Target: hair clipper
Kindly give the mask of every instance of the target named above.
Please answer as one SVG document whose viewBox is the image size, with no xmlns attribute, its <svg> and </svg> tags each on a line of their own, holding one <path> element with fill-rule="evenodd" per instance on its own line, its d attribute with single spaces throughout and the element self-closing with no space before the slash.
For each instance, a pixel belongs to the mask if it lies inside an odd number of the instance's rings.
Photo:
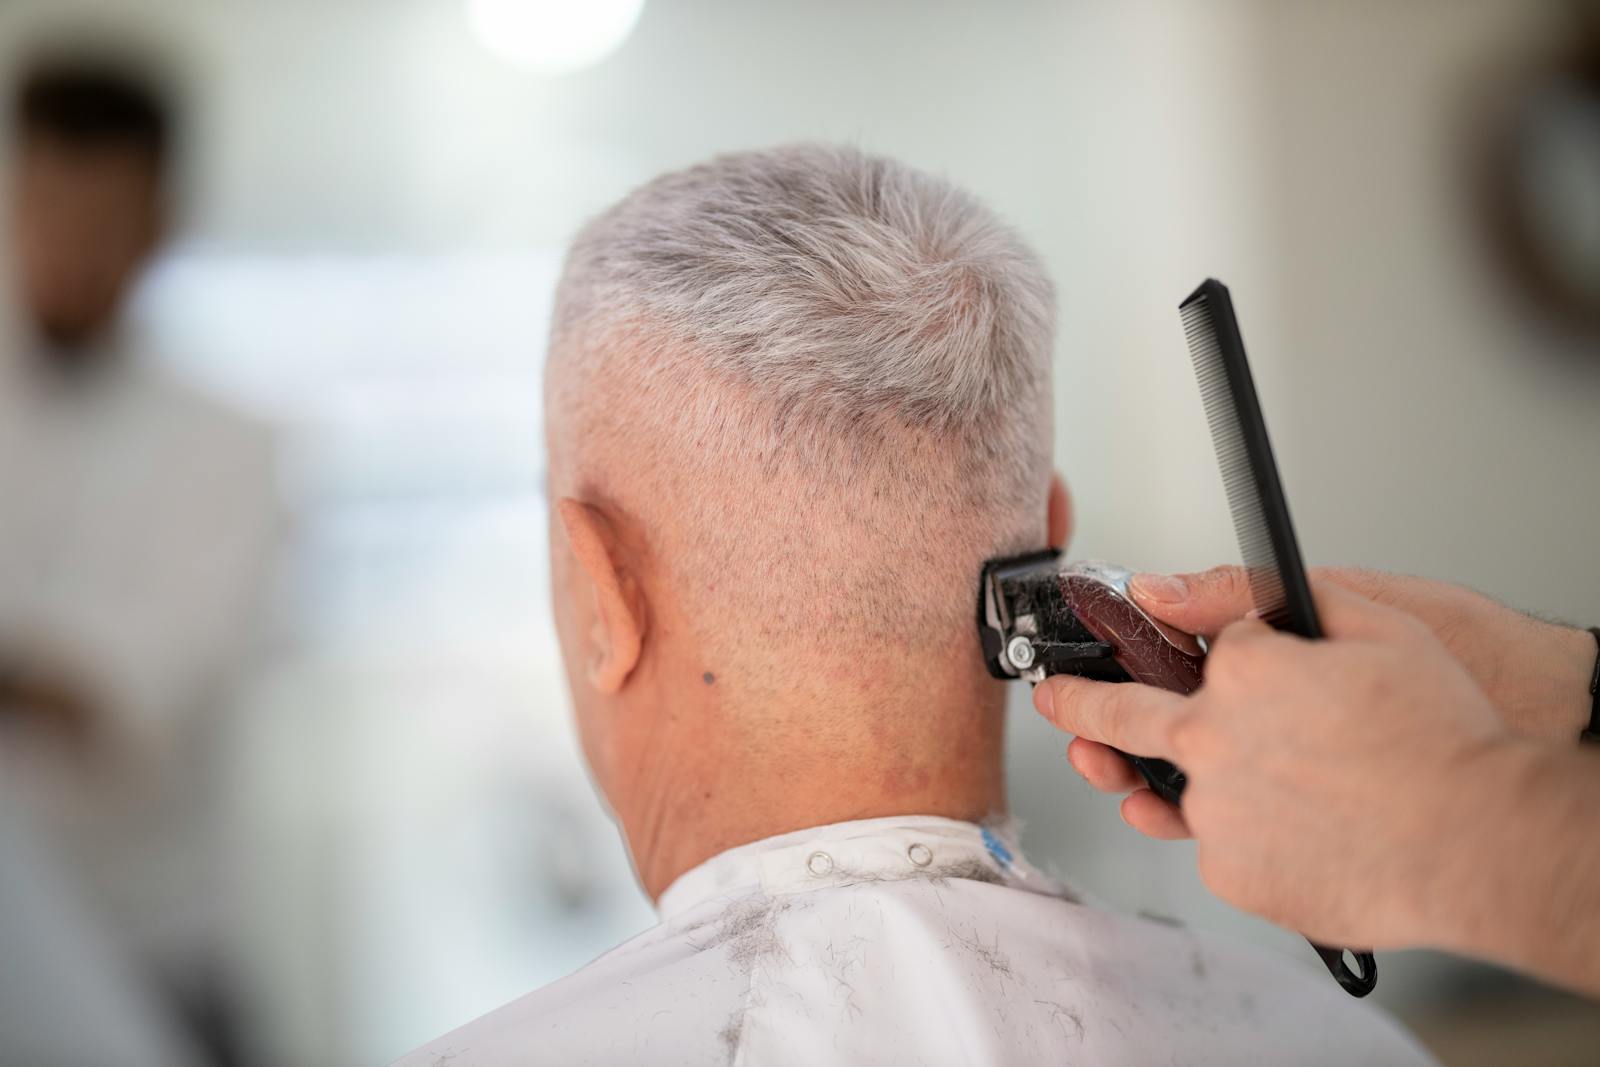
<svg viewBox="0 0 1600 1067">
<path fill-rule="evenodd" d="M 1002 680 L 1021 679 L 1036 683 L 1051 675 L 1067 673 L 1110 682 L 1133 681 L 1185 694 L 1199 688 L 1206 651 L 1200 640 L 1153 619 L 1136 604 L 1127 589 L 1132 571 L 1095 560 L 1067 564 L 1058 550 L 1047 550 L 989 561 L 984 566 L 977 608 L 977 619 L 987 666 L 992 676 Z M 1158 796 L 1177 804 L 1185 784 L 1184 773 L 1168 761 L 1124 753 Z"/>
</svg>

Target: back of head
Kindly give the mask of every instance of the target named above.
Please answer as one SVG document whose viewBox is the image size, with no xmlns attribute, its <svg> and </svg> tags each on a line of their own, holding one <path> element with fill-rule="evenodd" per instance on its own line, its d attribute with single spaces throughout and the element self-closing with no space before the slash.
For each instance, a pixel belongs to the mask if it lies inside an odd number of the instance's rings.
<svg viewBox="0 0 1600 1067">
<path fill-rule="evenodd" d="M 847 148 L 801 145 L 727 156 L 656 179 L 591 223 L 574 242 L 558 293 L 546 386 L 552 466 L 578 491 L 610 502 L 647 532 L 652 560 L 686 609 L 707 655 L 772 669 L 868 663 L 873 655 L 900 658 L 907 647 L 975 648 L 971 615 L 978 568 L 986 556 L 1042 544 L 1051 451 L 1052 292 L 1040 263 L 1016 235 L 970 195 L 931 174 Z"/>
</svg>

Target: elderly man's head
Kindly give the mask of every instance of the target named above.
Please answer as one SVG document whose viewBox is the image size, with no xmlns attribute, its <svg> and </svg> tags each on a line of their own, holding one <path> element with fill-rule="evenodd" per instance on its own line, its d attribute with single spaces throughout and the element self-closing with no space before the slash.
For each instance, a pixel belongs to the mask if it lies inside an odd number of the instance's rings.
<svg viewBox="0 0 1600 1067">
<path fill-rule="evenodd" d="M 552 492 L 563 528 L 553 530 L 556 609 L 588 756 L 614 802 L 620 778 L 636 773 L 643 755 L 624 735 L 662 730 L 627 711 L 630 687 L 651 708 L 676 690 L 736 705 L 727 719 L 762 724 L 760 738 L 780 736 L 805 706 L 811 735 L 846 737 L 893 713 L 888 691 L 911 678 L 951 680 L 969 695 L 983 674 L 971 621 L 978 571 L 985 557 L 1042 543 L 1050 488 L 1052 292 L 1039 262 L 1014 233 L 968 194 L 933 176 L 846 148 L 796 146 L 720 158 L 648 183 L 589 225 L 574 242 L 558 293 L 546 389 Z"/>
</svg>

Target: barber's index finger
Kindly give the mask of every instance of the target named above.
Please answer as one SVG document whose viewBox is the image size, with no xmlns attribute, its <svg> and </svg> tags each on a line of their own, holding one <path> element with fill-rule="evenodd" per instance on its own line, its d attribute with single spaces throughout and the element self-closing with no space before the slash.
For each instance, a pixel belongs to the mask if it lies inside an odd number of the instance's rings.
<svg viewBox="0 0 1600 1067">
<path fill-rule="evenodd" d="M 1034 703 L 1037 710 L 1061 730 L 1143 756 L 1171 758 L 1170 733 L 1171 724 L 1184 700 L 1181 695 L 1135 683 L 1108 683 L 1059 674 L 1047 679 L 1034 688 Z"/>
</svg>

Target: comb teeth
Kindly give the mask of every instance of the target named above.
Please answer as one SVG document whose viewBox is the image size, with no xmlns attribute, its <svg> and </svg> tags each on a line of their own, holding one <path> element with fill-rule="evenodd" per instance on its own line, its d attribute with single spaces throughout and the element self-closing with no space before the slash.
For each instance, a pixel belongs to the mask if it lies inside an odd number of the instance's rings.
<svg viewBox="0 0 1600 1067">
<path fill-rule="evenodd" d="M 1281 563 L 1275 547 L 1241 423 L 1228 363 L 1225 359 L 1209 293 L 1201 290 L 1180 308 L 1190 354 L 1194 366 L 1255 608 L 1262 619 L 1277 630 L 1287 628 L 1289 616 Z"/>
</svg>

